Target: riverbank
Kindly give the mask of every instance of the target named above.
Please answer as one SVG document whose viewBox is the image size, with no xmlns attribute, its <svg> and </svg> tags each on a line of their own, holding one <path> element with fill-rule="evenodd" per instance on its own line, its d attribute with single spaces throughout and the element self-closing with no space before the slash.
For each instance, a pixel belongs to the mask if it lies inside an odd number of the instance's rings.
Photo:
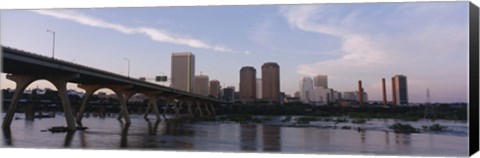
<svg viewBox="0 0 480 158">
<path fill-rule="evenodd" d="M 467 107 L 455 107 L 444 105 L 439 105 L 435 106 L 434 112 L 425 113 L 426 107 L 424 106 L 375 106 L 371 105 L 362 107 L 352 107 L 330 106 L 318 106 L 314 107 L 306 105 L 230 105 L 228 106 L 218 108 L 218 113 L 228 115 L 262 115 L 273 116 L 296 115 L 322 117 L 345 117 L 367 119 L 398 119 L 406 121 L 417 121 L 421 119 L 429 119 L 433 120 L 437 119 L 444 120 L 467 121 Z"/>
<path fill-rule="evenodd" d="M 416 133 L 438 134 L 443 135 L 468 136 L 468 127 L 466 121 L 452 120 L 438 120 L 421 119 L 414 121 L 408 121 L 399 119 L 371 118 L 366 119 L 362 118 L 353 118 L 344 116 L 338 117 L 332 116 L 328 117 L 312 116 L 301 116 L 293 115 L 281 116 L 259 115 L 230 114 L 232 115 L 222 115 L 215 117 L 206 117 L 191 119 L 195 122 L 205 122 L 228 123 L 253 124 L 257 124 L 287 127 L 316 128 L 323 129 L 346 130 L 354 130 L 358 132 L 367 131 L 378 131 L 407 134 Z"/>
</svg>

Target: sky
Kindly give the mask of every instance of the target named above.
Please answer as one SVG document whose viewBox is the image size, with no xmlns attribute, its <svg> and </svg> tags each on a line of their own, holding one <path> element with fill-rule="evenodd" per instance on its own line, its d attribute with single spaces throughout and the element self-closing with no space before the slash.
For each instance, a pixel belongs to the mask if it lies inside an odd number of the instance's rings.
<svg viewBox="0 0 480 158">
<path fill-rule="evenodd" d="M 158 75 L 170 75 L 171 52 L 191 51 L 195 56 L 196 74 L 208 75 L 210 79 L 218 79 L 222 86 L 235 86 L 238 91 L 239 71 L 243 66 L 254 66 L 257 70 L 257 78 L 261 78 L 261 65 L 267 62 L 276 62 L 280 65 L 281 91 L 291 95 L 298 91 L 301 78 L 307 76 L 328 75 L 329 87 L 339 91 L 355 91 L 361 79 L 370 100 L 381 100 L 381 78 L 387 78 L 387 99 L 391 100 L 391 77 L 400 73 L 408 78 L 409 102 L 426 102 L 426 88 L 429 88 L 432 102 L 467 102 L 468 82 L 468 2 L 417 2 L 415 3 L 369 3 L 290 5 L 213 6 L 181 7 L 146 7 L 79 9 L 11 10 L 0 10 L 0 41 L 2 45 L 17 48 L 50 57 L 52 53 L 52 33 L 45 31 L 48 29 L 56 31 L 55 58 L 105 70 L 127 76 L 128 71 L 127 58 L 131 61 L 130 76 L 153 78 Z M 6 79 L 3 73 L 0 79 L 2 88 L 14 88 L 14 83 Z M 53 86 L 48 82 L 36 82 L 30 86 Z"/>
</svg>

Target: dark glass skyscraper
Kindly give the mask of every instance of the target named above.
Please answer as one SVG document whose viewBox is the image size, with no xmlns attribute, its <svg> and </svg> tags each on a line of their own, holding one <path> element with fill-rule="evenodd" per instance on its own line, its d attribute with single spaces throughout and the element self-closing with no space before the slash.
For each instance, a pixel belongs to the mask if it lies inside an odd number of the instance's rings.
<svg viewBox="0 0 480 158">
<path fill-rule="evenodd" d="M 403 75 L 394 75 L 396 76 L 392 77 L 392 81 L 393 97 L 394 105 L 404 105 L 408 104 L 408 92 L 407 77 Z"/>
</svg>

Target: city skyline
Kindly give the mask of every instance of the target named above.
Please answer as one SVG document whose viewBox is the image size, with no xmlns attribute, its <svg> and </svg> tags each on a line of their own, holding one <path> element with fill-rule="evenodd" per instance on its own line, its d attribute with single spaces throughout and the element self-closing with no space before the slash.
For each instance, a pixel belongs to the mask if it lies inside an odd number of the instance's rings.
<svg viewBox="0 0 480 158">
<path fill-rule="evenodd" d="M 187 51 L 196 54 L 195 76 L 201 71 L 213 79 L 218 79 L 223 87 L 232 86 L 239 88 L 238 71 L 242 66 L 253 65 L 258 70 L 263 63 L 272 61 L 278 63 L 280 68 L 281 91 L 291 95 L 298 91 L 298 81 L 305 76 L 311 77 L 320 74 L 329 76 L 329 87 L 339 91 L 354 91 L 358 80 L 362 80 L 364 89 L 369 95 L 369 100 L 382 100 L 381 78 L 388 78 L 397 74 L 403 74 L 408 77 L 409 102 L 425 102 L 426 97 L 425 90 L 430 88 L 433 102 L 467 102 L 467 74 L 468 15 L 464 8 L 469 7 L 466 2 L 438 2 L 434 3 L 393 3 L 293 5 L 233 6 L 207 7 L 191 7 L 182 10 L 182 7 L 88 9 L 46 10 L 35 11 L 17 10 L 2 11 L 1 34 L 2 45 L 23 49 L 51 57 L 52 35 L 44 30 L 55 30 L 57 38 L 55 58 L 73 62 L 121 74 L 127 75 L 127 66 L 124 57 L 131 59 L 130 77 L 151 77 L 163 74 L 170 74 L 170 56 L 172 52 Z M 13 87 L 12 82 L 6 81 L 4 73 L 2 77 L 2 88 Z M 391 88 L 387 85 L 387 92 L 392 92 Z M 387 100 L 392 100 L 391 95 L 387 95 Z M 252 14 L 260 15 L 252 18 Z M 261 70 L 255 76 L 260 76 Z"/>
</svg>

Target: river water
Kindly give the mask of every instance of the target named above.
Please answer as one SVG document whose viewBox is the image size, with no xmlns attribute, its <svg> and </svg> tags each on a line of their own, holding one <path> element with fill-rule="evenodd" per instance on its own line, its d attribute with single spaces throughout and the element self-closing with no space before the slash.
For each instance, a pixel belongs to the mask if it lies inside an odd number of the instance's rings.
<svg viewBox="0 0 480 158">
<path fill-rule="evenodd" d="M 184 151 L 251 152 L 326 154 L 355 154 L 430 156 L 468 156 L 468 146 L 467 123 L 461 122 L 444 121 L 440 123 L 449 127 L 450 131 L 439 133 L 426 133 L 400 134 L 384 131 L 386 125 L 396 121 L 390 119 L 380 120 L 372 120 L 361 126 L 369 130 L 362 131 L 318 128 L 326 122 L 312 122 L 313 127 L 280 126 L 273 121 L 262 124 L 244 124 L 229 122 L 180 122 L 173 119 L 155 122 L 154 116 L 150 116 L 152 121 L 145 121 L 141 115 L 131 115 L 132 122 L 131 126 L 125 126 L 114 117 L 100 118 L 96 117 L 84 118 L 83 124 L 90 129 L 68 133 L 61 133 L 41 132 L 53 126 L 65 126 L 65 118 L 60 114 L 53 118 L 36 119 L 32 121 L 21 119 L 25 114 L 16 114 L 17 119 L 13 121 L 10 131 L 2 130 L 0 147 L 39 148 L 75 148 L 98 149 L 139 149 L 143 150 Z M 422 121 L 412 122 L 412 126 L 422 126 Z M 4 114 L 2 112 L 0 121 L 3 121 Z"/>
</svg>

